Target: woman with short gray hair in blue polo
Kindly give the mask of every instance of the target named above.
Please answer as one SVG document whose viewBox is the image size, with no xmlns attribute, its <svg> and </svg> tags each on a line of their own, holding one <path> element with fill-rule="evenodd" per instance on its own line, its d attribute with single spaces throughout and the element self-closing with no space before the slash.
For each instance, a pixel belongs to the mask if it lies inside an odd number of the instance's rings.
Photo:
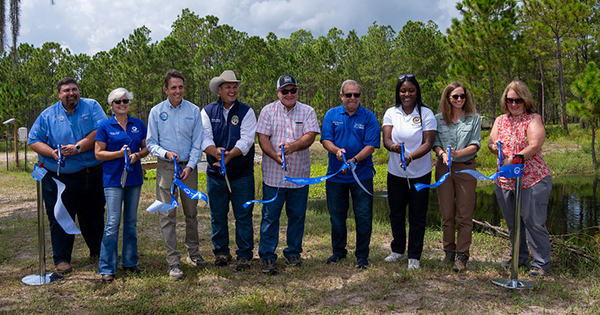
<svg viewBox="0 0 600 315">
<path fill-rule="evenodd" d="M 95 140 L 95 158 L 104 162 L 103 171 L 103 183 L 106 200 L 107 214 L 106 224 L 100 252 L 99 269 L 103 282 L 112 282 L 117 271 L 118 249 L 118 238 L 121 215 L 123 218 L 123 235 L 121 264 L 124 270 L 137 273 L 144 270 L 138 266 L 137 237 L 136 233 L 138 204 L 143 180 L 142 169 L 140 159 L 149 154 L 146 144 L 147 129 L 142 120 L 128 116 L 129 104 L 134 94 L 123 88 L 118 88 L 109 93 L 108 100 L 113 116 L 99 125 Z"/>
<path fill-rule="evenodd" d="M 452 269 L 457 272 L 464 270 L 470 255 L 469 251 L 471 243 L 477 181 L 474 177 L 466 173 L 457 173 L 457 171 L 468 169 L 475 170 L 476 166 L 475 158 L 481 146 L 481 117 L 477 114 L 470 95 L 466 87 L 461 82 L 453 82 L 445 88 L 439 103 L 439 112 L 436 116 L 437 126 L 437 134 L 433 145 L 433 149 L 437 156 L 437 160 L 435 176 L 437 181 L 446 173 L 449 161 L 451 166 L 451 174 L 438 188 L 438 197 L 443 235 L 443 249 L 445 253 L 445 257 L 442 263 L 453 266 Z"/>
</svg>

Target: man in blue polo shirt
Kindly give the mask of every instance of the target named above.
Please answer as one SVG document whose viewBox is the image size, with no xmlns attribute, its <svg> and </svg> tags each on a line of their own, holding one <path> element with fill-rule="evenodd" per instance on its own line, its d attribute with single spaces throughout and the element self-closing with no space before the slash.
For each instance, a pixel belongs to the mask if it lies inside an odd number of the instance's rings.
<svg viewBox="0 0 600 315">
<path fill-rule="evenodd" d="M 66 210 L 73 219 L 77 215 L 82 235 L 90 251 L 90 257 L 96 260 L 99 256 L 104 227 L 104 200 L 102 163 L 96 159 L 93 149 L 97 127 L 108 118 L 99 103 L 92 99 L 81 98 L 77 81 L 67 77 L 58 81 L 57 88 L 59 101 L 46 109 L 38 116 L 29 133 L 28 142 L 30 148 L 38 154 L 38 158 L 48 172 L 42 180 L 43 197 L 50 226 L 53 259 L 58 273 L 65 274 L 71 271 L 71 257 L 74 241 L 74 234 L 67 234 L 55 218 L 54 209 L 57 199 L 58 187 L 54 179 L 56 179 L 65 185 L 61 198 Z M 59 168 L 59 147 L 65 163 Z"/>
<path fill-rule="evenodd" d="M 326 181 L 326 190 L 327 202 L 332 228 L 332 239 L 333 255 L 327 259 L 326 264 L 335 263 L 347 256 L 347 232 L 346 223 L 349 204 L 349 192 L 352 197 L 354 214 L 356 223 L 356 248 L 355 252 L 357 268 L 368 268 L 369 245 L 372 231 L 373 179 L 375 172 L 372 160 L 372 154 L 376 148 L 380 148 L 380 128 L 375 115 L 360 105 L 361 95 L 361 88 L 355 80 L 345 80 L 341 86 L 340 95 L 343 105 L 329 110 L 325 115 L 322 127 L 321 143 L 328 152 L 329 159 L 328 174 L 336 172 L 342 165 L 344 154 L 348 162 L 352 162 L 356 165 L 355 174 L 360 179 L 360 185 L 355 179 L 350 169 L 335 176 Z"/>
</svg>

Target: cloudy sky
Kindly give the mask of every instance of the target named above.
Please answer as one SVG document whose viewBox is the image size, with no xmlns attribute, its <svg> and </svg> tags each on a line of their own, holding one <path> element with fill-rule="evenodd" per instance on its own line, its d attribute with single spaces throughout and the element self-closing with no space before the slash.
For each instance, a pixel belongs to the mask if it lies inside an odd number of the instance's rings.
<svg viewBox="0 0 600 315">
<path fill-rule="evenodd" d="M 316 37 L 324 35 L 333 27 L 341 29 L 346 35 L 349 30 L 355 29 L 359 35 L 364 35 L 371 24 L 375 21 L 380 25 L 391 25 L 395 31 L 399 31 L 407 20 L 427 22 L 433 20 L 444 34 L 453 17 L 459 17 L 454 0 L 217 0 L 210 1 L 195 0 L 56 0 L 53 6 L 49 0 L 21 0 L 21 33 L 18 43 L 29 43 L 39 48 L 44 42 L 56 42 L 76 53 L 84 53 L 92 55 L 99 51 L 106 51 L 131 34 L 133 30 L 144 25 L 150 29 L 152 41 L 159 41 L 169 34 L 172 24 L 181 13 L 183 8 L 188 8 L 198 16 L 213 15 L 219 17 L 219 23 L 231 25 L 237 30 L 253 35 L 264 37 L 271 31 L 281 38 L 288 38 L 291 32 L 301 29 L 309 30 Z"/>
</svg>

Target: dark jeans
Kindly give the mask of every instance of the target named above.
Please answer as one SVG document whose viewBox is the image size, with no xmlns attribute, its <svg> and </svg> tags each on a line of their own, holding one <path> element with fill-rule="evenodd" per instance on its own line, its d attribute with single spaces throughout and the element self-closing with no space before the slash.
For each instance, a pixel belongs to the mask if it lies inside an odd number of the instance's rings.
<svg viewBox="0 0 600 315">
<path fill-rule="evenodd" d="M 43 197 L 49 221 L 54 264 L 62 262 L 71 262 L 71 257 L 75 236 L 66 233 L 56 220 L 54 214 L 54 209 L 57 199 L 57 185 L 52 178 L 56 178 L 66 186 L 62 196 L 63 203 L 73 220 L 77 217 L 82 235 L 90 251 L 90 257 L 99 257 L 104 227 L 105 198 L 102 178 L 103 174 L 102 167 L 97 170 L 88 174 L 61 174 L 58 178 L 55 172 L 48 171 L 42 181 Z"/>
<path fill-rule="evenodd" d="M 254 174 L 240 178 L 231 180 L 230 181 L 232 191 L 230 194 L 225 181 L 211 178 L 207 175 L 207 191 L 211 216 L 211 239 L 214 245 L 213 252 L 215 256 L 230 254 L 229 241 L 229 233 L 228 226 L 229 222 L 228 215 L 231 204 L 235 220 L 235 239 L 238 249 L 236 252 L 238 260 L 245 259 L 252 260 L 254 247 L 252 213 L 253 211 L 253 204 L 244 209 L 243 204 L 247 201 L 254 199 Z"/>
<path fill-rule="evenodd" d="M 346 221 L 348 216 L 349 204 L 349 193 L 352 197 L 354 214 L 356 225 L 356 249 L 355 254 L 356 258 L 368 258 L 369 254 L 369 247 L 372 231 L 373 209 L 373 197 L 363 190 L 356 182 L 348 183 L 337 183 L 327 180 L 326 185 L 327 206 L 329 211 L 332 228 L 331 236 L 332 240 L 333 254 L 343 257 L 347 255 L 347 230 Z M 373 178 L 361 181 L 362 185 L 371 192 L 373 191 Z"/>
<path fill-rule="evenodd" d="M 393 252 L 403 254 L 406 248 L 406 208 L 408 204 L 409 214 L 408 258 L 416 259 L 420 259 L 423 249 L 426 224 L 426 216 L 428 207 L 429 187 L 417 192 L 413 185 L 416 183 L 431 184 L 431 172 L 420 178 L 410 179 L 410 189 L 408 185 L 406 178 L 392 175 L 388 173 L 387 179 L 388 193 L 388 202 L 390 210 L 390 219 L 393 239 L 391 243 L 391 248 Z"/>
<path fill-rule="evenodd" d="M 279 236 L 280 218 L 284 203 L 288 219 L 286 237 L 287 247 L 282 251 L 285 257 L 299 256 L 302 251 L 302 243 L 304 231 L 308 195 L 309 189 L 308 185 L 298 188 L 280 188 L 278 193 L 277 198 L 274 202 L 264 204 L 262 208 L 262 217 L 260 229 L 259 256 L 263 259 L 269 259 L 276 260 L 278 255 L 274 254 L 278 244 Z M 266 185 L 263 181 L 263 199 L 268 200 L 273 198 L 277 192 L 277 187 L 273 187 Z"/>
</svg>

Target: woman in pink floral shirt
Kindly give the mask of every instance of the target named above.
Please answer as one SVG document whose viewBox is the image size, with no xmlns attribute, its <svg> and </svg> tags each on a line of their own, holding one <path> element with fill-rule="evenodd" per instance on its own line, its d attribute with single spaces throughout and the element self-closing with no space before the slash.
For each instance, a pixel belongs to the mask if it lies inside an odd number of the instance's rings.
<svg viewBox="0 0 600 315">
<path fill-rule="evenodd" d="M 513 81 L 506 88 L 501 99 L 501 106 L 505 113 L 495 120 L 488 143 L 488 147 L 494 155 L 498 153 L 498 139 L 502 145 L 502 160 L 504 165 L 512 163 L 512 159 L 516 154 L 524 155 L 525 161 L 522 182 L 521 224 L 525 231 L 520 233 L 520 251 L 518 255 L 519 265 L 526 266 L 531 251 L 532 259 L 530 263 L 531 267 L 528 274 L 534 276 L 544 276 L 549 272 L 550 264 L 550 246 L 549 235 L 546 225 L 548 203 L 552 186 L 550 172 L 548 167 L 542 158 L 541 149 L 545 139 L 545 129 L 540 115 L 535 113 L 533 98 L 527 85 L 520 81 Z M 500 207 L 509 229 L 512 242 L 514 217 L 515 193 L 515 179 L 499 177 L 496 181 L 495 193 Z"/>
</svg>

